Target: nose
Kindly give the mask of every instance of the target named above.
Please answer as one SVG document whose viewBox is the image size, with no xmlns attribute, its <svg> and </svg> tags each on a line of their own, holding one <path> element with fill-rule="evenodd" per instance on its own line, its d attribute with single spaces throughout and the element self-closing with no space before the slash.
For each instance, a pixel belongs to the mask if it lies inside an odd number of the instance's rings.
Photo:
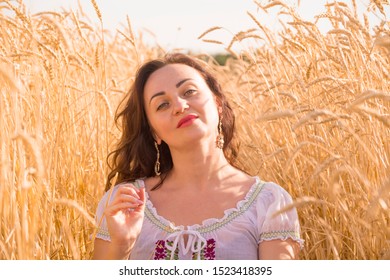
<svg viewBox="0 0 390 280">
<path fill-rule="evenodd" d="M 173 114 L 176 115 L 182 114 L 183 112 L 189 108 L 189 106 L 186 100 L 182 98 L 178 97 L 174 102 L 173 110 Z"/>
</svg>

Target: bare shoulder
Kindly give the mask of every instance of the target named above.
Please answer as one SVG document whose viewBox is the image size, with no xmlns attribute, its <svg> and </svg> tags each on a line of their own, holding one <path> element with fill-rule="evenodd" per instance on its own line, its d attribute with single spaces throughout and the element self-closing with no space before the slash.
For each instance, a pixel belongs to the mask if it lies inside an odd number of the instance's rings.
<svg viewBox="0 0 390 280">
<path fill-rule="evenodd" d="M 227 176 L 226 180 L 227 184 L 227 188 L 232 190 L 239 196 L 244 196 L 253 186 L 256 182 L 256 177 L 249 175 L 246 173 L 242 171 L 237 169 L 233 169 L 233 172 L 232 172 Z"/>
<path fill-rule="evenodd" d="M 252 176 L 240 170 L 236 169 L 234 169 L 234 172 L 232 172 L 230 181 L 237 186 L 242 186 L 243 188 L 247 188 L 249 189 L 256 181 L 256 177 L 254 176 Z"/>
</svg>

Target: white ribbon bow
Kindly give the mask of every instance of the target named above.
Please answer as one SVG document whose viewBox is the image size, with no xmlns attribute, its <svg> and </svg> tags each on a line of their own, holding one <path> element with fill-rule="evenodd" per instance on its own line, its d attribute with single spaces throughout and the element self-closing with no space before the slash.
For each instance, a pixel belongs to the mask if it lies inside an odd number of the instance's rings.
<svg viewBox="0 0 390 280">
<path fill-rule="evenodd" d="M 196 253 L 197 255 L 197 259 L 200 260 L 200 253 L 206 246 L 207 242 L 205 238 L 201 236 L 199 232 L 192 230 L 180 230 L 182 231 L 177 231 L 168 236 L 167 240 L 168 239 L 174 238 L 172 245 L 166 244 L 166 248 L 170 250 L 171 252 L 171 260 L 173 259 L 175 250 L 176 250 L 179 244 L 180 251 L 185 255 L 191 250 L 192 253 Z M 188 236 L 187 244 L 185 244 L 184 236 L 188 234 Z"/>
</svg>

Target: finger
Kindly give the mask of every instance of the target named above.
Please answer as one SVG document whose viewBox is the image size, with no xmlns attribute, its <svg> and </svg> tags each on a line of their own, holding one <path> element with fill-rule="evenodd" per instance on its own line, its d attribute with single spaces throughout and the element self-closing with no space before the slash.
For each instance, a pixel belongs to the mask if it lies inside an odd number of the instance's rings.
<svg viewBox="0 0 390 280">
<path fill-rule="evenodd" d="M 132 184 L 122 184 L 118 189 L 117 194 L 127 194 L 132 195 L 140 199 L 140 198 L 137 192 L 138 189 Z"/>
<path fill-rule="evenodd" d="M 139 208 L 139 204 L 138 203 L 122 202 L 123 203 L 119 203 L 106 208 L 105 213 L 106 216 L 114 216 L 120 211 L 135 210 Z"/>
<path fill-rule="evenodd" d="M 112 202 L 111 204 L 116 204 L 124 202 L 128 202 L 138 204 L 142 204 L 145 202 L 138 198 L 136 198 L 140 196 L 134 197 L 136 196 L 125 194 L 121 194 L 117 196 L 116 196 Z"/>
<path fill-rule="evenodd" d="M 138 211 L 144 211 L 145 206 L 146 202 L 145 188 L 143 187 L 139 189 L 138 188 L 138 192 L 140 199 L 140 201 L 143 203 L 139 205 L 135 210 Z"/>
<path fill-rule="evenodd" d="M 145 188 L 143 187 L 137 190 L 139 197 L 139 199 L 145 203 L 146 201 L 146 199 Z"/>
</svg>

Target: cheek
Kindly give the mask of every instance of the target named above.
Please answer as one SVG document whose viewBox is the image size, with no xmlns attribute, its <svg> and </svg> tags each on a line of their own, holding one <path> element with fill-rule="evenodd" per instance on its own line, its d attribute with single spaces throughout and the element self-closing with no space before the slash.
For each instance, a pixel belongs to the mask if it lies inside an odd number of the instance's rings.
<svg viewBox="0 0 390 280">
<path fill-rule="evenodd" d="M 219 115 L 218 111 L 218 107 L 214 99 L 213 98 L 209 98 L 203 103 L 204 105 L 204 110 L 206 114 L 207 118 L 211 120 L 218 119 Z"/>
<path fill-rule="evenodd" d="M 146 115 L 150 128 L 153 132 L 156 132 L 156 129 L 159 127 L 158 118 L 156 118 L 155 114 L 152 114 L 154 113 L 149 111 L 151 110 L 146 110 Z"/>
<path fill-rule="evenodd" d="M 164 139 L 166 134 L 166 132 L 170 127 L 170 125 L 166 117 L 162 115 L 157 116 L 155 115 L 149 117 L 149 123 L 153 131 L 159 138 Z"/>
<path fill-rule="evenodd" d="M 161 125 L 160 122 L 159 118 L 157 118 L 154 116 L 149 116 L 149 123 L 151 127 L 154 131 L 158 130 Z"/>
</svg>

